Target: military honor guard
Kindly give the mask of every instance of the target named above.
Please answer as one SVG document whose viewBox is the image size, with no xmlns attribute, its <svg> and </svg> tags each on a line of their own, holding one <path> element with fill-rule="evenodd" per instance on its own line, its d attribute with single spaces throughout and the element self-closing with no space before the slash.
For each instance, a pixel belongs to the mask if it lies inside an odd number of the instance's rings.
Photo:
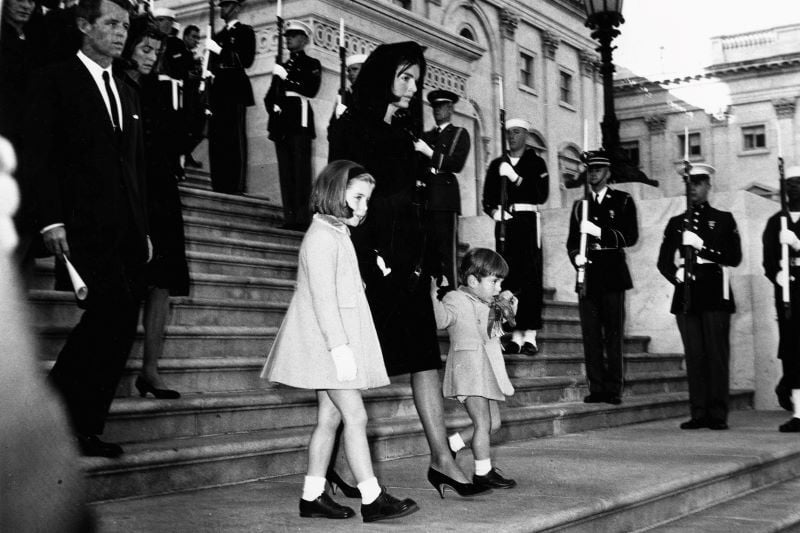
<svg viewBox="0 0 800 533">
<path fill-rule="evenodd" d="M 460 192 L 457 174 L 462 170 L 470 151 L 471 142 L 468 131 L 451 123 L 454 106 L 459 99 L 458 95 L 450 91 L 438 89 L 430 92 L 427 98 L 432 107 L 436 127 L 423 133 L 421 138 L 428 171 L 425 182 L 425 202 L 427 210 L 426 231 L 428 245 L 433 254 L 435 263 L 441 265 L 441 273 L 448 281 L 448 285 L 454 288 L 458 286 L 458 277 L 456 273 L 457 219 L 460 212 Z"/>
<path fill-rule="evenodd" d="M 529 122 L 518 117 L 506 121 L 508 152 L 490 163 L 485 180 L 483 194 L 483 210 L 497 222 L 495 233 L 502 250 L 498 248 L 509 266 L 509 273 L 503 283 L 503 289 L 511 291 L 518 297 L 519 305 L 516 317 L 516 325 L 511 335 L 511 339 L 504 343 L 504 352 L 509 353 L 520 353 L 531 356 L 539 352 L 535 334 L 542 327 L 543 271 L 540 219 L 537 206 L 547 201 L 549 190 L 549 176 L 545 162 L 526 142 L 530 128 Z M 501 193 L 502 180 L 506 180 L 504 202 Z M 503 231 L 505 236 L 504 246 L 500 237 Z"/>
<path fill-rule="evenodd" d="M 312 33 L 310 27 L 302 21 L 289 20 L 284 31 L 286 46 L 290 53 L 289 59 L 282 65 L 277 61 L 273 71 L 273 84 L 279 84 L 280 90 L 271 89 L 264 98 L 269 117 L 269 138 L 274 141 L 277 157 L 284 217 L 284 227 L 288 229 L 305 230 L 311 221 L 308 205 L 311 187 L 312 173 L 311 163 L 312 141 L 315 137 L 314 113 L 310 101 L 318 92 L 321 81 L 321 65 L 318 60 L 307 55 L 304 50 Z"/>
<path fill-rule="evenodd" d="M 783 375 L 776 389 L 781 407 L 794 412 L 793 417 L 778 428 L 782 432 L 800 432 L 800 288 L 798 284 L 800 279 L 800 209 L 800 166 L 789 167 L 786 173 L 786 189 L 788 213 L 781 211 L 773 215 L 767 222 L 763 235 L 763 264 L 766 276 L 774 284 L 779 336 L 778 358 L 782 361 Z M 783 247 L 787 248 L 788 270 L 781 264 Z M 785 227 L 781 221 L 781 217 L 786 217 Z M 784 293 L 784 287 L 788 287 L 788 291 Z"/>
<path fill-rule="evenodd" d="M 729 267 L 737 266 L 742 258 L 740 238 L 736 223 L 731 213 L 710 207 L 708 199 L 714 167 L 697 163 L 688 172 L 688 202 L 690 206 L 686 212 L 671 218 L 665 230 L 658 258 L 658 270 L 675 288 L 671 309 L 675 316 L 684 346 L 690 399 L 691 418 L 679 426 L 687 430 L 705 428 L 716 430 L 727 430 L 730 349 L 729 342 L 730 316 L 735 310 L 735 304 L 729 281 Z M 688 253 L 693 256 L 688 268 L 683 259 Z M 681 255 L 676 263 L 676 252 Z M 688 292 L 684 286 L 689 282 Z"/>
<path fill-rule="evenodd" d="M 210 91 L 209 153 L 212 187 L 214 191 L 235 194 L 243 193 L 245 187 L 247 160 L 246 108 L 255 104 L 252 89 L 246 70 L 253 64 L 255 53 L 255 35 L 252 27 L 242 23 L 237 19 L 243 0 L 220 0 L 219 5 L 226 26 L 213 38 L 221 48 L 220 53 L 213 55 L 209 70 L 214 74 L 214 80 Z"/>
<path fill-rule="evenodd" d="M 364 54 L 355 54 L 347 57 L 345 61 L 345 75 L 348 85 L 340 99 L 337 103 L 330 121 L 329 127 L 352 105 L 353 97 L 353 92 L 352 88 L 358 76 L 362 65 L 368 56 Z"/>
<path fill-rule="evenodd" d="M 623 391 L 624 369 L 622 352 L 625 317 L 625 292 L 633 287 L 624 249 L 634 245 L 638 239 L 637 209 L 633 200 L 626 192 L 611 189 L 608 184 L 611 173 L 609 157 L 602 150 L 587 154 L 587 176 L 591 198 L 587 198 L 588 209 L 585 217 L 581 206 L 585 203 L 579 200 L 573 205 L 567 243 L 568 254 L 576 269 L 585 269 L 584 290 L 579 290 L 579 309 L 589 394 L 583 400 L 587 403 L 601 403 L 620 404 Z M 585 250 L 581 250 L 582 233 L 586 242 Z"/>
</svg>

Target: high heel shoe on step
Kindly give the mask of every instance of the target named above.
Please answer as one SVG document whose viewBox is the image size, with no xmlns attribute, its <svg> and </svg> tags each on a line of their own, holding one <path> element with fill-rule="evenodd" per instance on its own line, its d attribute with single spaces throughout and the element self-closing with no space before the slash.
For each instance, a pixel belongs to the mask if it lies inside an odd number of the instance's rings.
<svg viewBox="0 0 800 533">
<path fill-rule="evenodd" d="M 330 468 L 326 474 L 326 479 L 329 484 L 334 495 L 336 494 L 337 487 L 343 493 L 345 497 L 355 499 L 362 498 L 359 489 L 346 483 L 336 471 Z"/>
<path fill-rule="evenodd" d="M 446 475 L 430 467 L 426 475 L 428 480 L 439 493 L 442 499 L 444 499 L 444 488 L 448 487 L 462 497 L 471 497 L 480 494 L 486 494 L 491 492 L 491 487 L 479 486 L 473 483 L 464 483 L 458 482 Z"/>
<path fill-rule="evenodd" d="M 180 393 L 171 389 L 160 389 L 155 387 L 147 380 L 143 376 L 138 376 L 135 382 L 135 386 L 141 397 L 146 397 L 147 393 L 152 394 L 157 399 L 177 399 L 181 397 Z"/>
</svg>

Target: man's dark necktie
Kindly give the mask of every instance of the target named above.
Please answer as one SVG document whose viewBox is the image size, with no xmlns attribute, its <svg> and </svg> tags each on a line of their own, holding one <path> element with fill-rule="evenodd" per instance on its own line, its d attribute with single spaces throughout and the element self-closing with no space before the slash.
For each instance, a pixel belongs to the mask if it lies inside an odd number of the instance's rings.
<svg viewBox="0 0 800 533">
<path fill-rule="evenodd" d="M 110 106 L 113 126 L 115 134 L 121 132 L 117 102 L 114 93 L 111 88 L 110 81 L 110 77 L 108 71 L 104 71 L 102 75 L 104 82 L 106 91 Z"/>
</svg>

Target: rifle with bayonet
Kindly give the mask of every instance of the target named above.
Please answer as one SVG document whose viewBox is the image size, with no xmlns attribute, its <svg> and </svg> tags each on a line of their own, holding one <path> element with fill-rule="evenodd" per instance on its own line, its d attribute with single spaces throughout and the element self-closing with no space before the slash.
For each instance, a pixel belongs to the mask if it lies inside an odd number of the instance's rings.
<svg viewBox="0 0 800 533">
<path fill-rule="evenodd" d="M 790 281 L 791 279 L 790 273 L 789 254 L 788 244 L 781 244 L 781 251 L 780 266 L 784 280 L 782 287 L 782 301 L 784 313 L 787 320 L 791 317 Z M 779 154 L 778 159 L 778 163 L 780 186 L 781 209 L 780 226 L 781 231 L 788 229 L 788 215 L 789 211 L 787 203 L 785 179 L 784 159 Z"/>
<path fill-rule="evenodd" d="M 683 313 L 688 314 L 691 308 L 691 302 L 692 284 L 694 277 L 695 249 L 690 245 L 684 245 L 684 269 L 683 292 Z M 692 231 L 691 219 L 692 215 L 691 186 L 691 180 L 690 175 L 692 166 L 687 156 L 684 160 L 683 178 L 685 183 L 686 206 L 686 210 L 683 222 L 683 232 Z"/>
<path fill-rule="evenodd" d="M 270 86 L 264 98 L 264 102 L 269 119 L 267 128 L 271 139 L 274 136 L 282 137 L 284 130 L 282 122 L 282 111 L 279 104 L 283 101 L 283 96 L 284 90 L 281 78 L 273 73 Z M 275 61 L 275 65 L 283 65 L 284 20 L 281 15 L 279 7 L 276 17 L 277 21 L 277 49 Z"/>
<path fill-rule="evenodd" d="M 585 232 L 580 232 L 579 254 L 585 258 L 587 262 L 577 267 L 576 278 L 576 289 L 580 297 L 585 297 L 587 288 L 587 275 L 588 257 L 587 253 L 588 243 L 588 236 Z M 588 172 L 588 152 L 583 152 L 581 157 L 587 169 L 585 179 L 583 180 L 584 196 L 581 202 L 581 227 L 589 220 L 588 216 L 590 192 L 590 188 Z"/>
</svg>

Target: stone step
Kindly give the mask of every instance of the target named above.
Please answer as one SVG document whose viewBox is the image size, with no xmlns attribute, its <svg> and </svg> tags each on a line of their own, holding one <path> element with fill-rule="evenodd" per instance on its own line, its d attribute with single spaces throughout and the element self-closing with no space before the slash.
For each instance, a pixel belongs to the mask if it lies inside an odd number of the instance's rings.
<svg viewBox="0 0 800 533">
<path fill-rule="evenodd" d="M 184 437 L 195 437 L 240 431 L 256 431 L 264 429 L 277 429 L 314 424 L 316 416 L 316 397 L 313 392 L 269 385 L 265 381 L 263 390 L 220 393 L 201 393 L 185 394 L 178 400 L 164 400 L 133 398 L 119 398 L 113 403 L 104 435 L 114 442 L 137 442 Z M 551 377 L 513 380 L 516 391 L 506 404 L 509 408 L 568 402 L 580 402 L 587 391 L 585 379 L 577 377 Z M 410 385 L 407 380 L 399 380 L 389 386 L 363 392 L 370 419 L 415 416 L 415 410 Z M 686 378 L 683 372 L 640 374 L 628 376 L 625 401 L 642 395 L 686 391 Z M 447 415 L 459 415 L 463 409 L 457 401 L 446 400 Z"/>
<path fill-rule="evenodd" d="M 643 528 L 639 532 L 660 533 L 679 533 L 689 531 L 701 531 L 705 533 L 727 533 L 741 531 L 752 533 L 795 532 L 800 530 L 800 506 L 797 499 L 800 494 L 800 477 L 776 483 L 762 488 L 757 488 L 742 495 L 653 527 Z M 795 474 L 800 473 L 795 467 Z"/>
<path fill-rule="evenodd" d="M 302 472 L 305 467 L 309 427 L 296 427 L 173 439 L 128 444 L 124 455 L 117 459 L 83 458 L 82 463 L 87 471 L 90 501 L 104 500 L 156 494 Z M 543 406 L 509 407 L 503 409 L 503 426 L 493 439 L 496 444 L 678 416 L 686 413 L 688 395 L 682 392 L 636 397 L 619 406 L 570 402 Z M 418 417 L 414 416 L 370 420 L 368 429 L 373 459 L 379 461 L 429 453 Z M 737 391 L 732 394 L 732 406 L 737 409 L 751 405 L 753 393 Z M 463 410 L 461 414 L 448 416 L 447 423 L 449 430 L 467 427 L 470 422 Z"/>
<path fill-rule="evenodd" d="M 232 238 L 250 241 L 268 242 L 299 245 L 302 240 L 304 233 L 297 231 L 283 229 L 261 223 L 251 223 L 224 219 L 203 215 L 188 215 L 184 217 L 185 232 L 188 239 L 197 236 L 212 236 Z"/>
<path fill-rule="evenodd" d="M 215 299 L 188 297 L 177 297 L 169 299 L 171 311 L 168 318 L 168 325 L 202 326 L 276 327 L 280 325 L 289 303 L 280 299 L 263 300 L 239 298 L 227 298 Z M 33 306 L 33 323 L 38 325 L 69 326 L 76 324 L 82 311 L 77 307 L 72 293 L 61 291 L 36 289 L 29 292 L 29 300 Z M 545 337 L 551 335 L 580 335 L 580 325 L 577 318 L 568 319 L 562 318 L 550 319 L 547 304 L 545 304 L 545 322 L 540 334 Z"/>
<path fill-rule="evenodd" d="M 235 257 L 241 257 L 267 259 L 273 259 L 296 262 L 299 249 L 299 245 L 244 240 L 235 238 L 220 237 L 205 235 L 196 235 L 186 240 L 186 252 L 200 252 L 227 255 Z"/>
<path fill-rule="evenodd" d="M 277 226 L 281 224 L 283 215 L 282 208 L 278 205 L 261 198 L 239 195 L 232 195 L 181 185 L 180 190 L 184 216 L 195 216 L 222 221 L 233 221 L 266 226 Z"/>
</svg>

